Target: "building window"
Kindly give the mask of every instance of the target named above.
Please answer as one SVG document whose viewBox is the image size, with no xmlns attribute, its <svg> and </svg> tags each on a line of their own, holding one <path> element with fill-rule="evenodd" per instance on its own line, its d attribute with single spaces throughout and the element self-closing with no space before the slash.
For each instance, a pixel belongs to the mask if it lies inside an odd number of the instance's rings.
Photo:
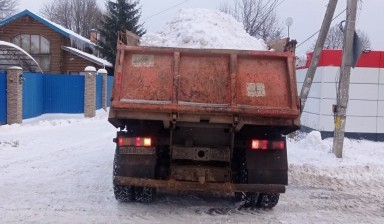
<svg viewBox="0 0 384 224">
<path fill-rule="evenodd" d="M 44 37 L 40 35 L 21 34 L 12 38 L 11 42 L 20 47 L 31 55 L 37 62 L 40 66 L 43 71 L 49 71 L 50 69 L 50 63 L 51 59 L 50 50 L 50 42 Z"/>
</svg>

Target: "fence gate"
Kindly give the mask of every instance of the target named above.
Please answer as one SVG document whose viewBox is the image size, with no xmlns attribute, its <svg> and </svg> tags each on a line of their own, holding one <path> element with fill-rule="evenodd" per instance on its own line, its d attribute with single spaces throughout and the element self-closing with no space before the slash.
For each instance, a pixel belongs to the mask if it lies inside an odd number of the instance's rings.
<svg viewBox="0 0 384 224">
<path fill-rule="evenodd" d="M 85 78 L 83 75 L 74 75 L 50 74 L 32 73 L 24 72 L 23 95 L 23 108 L 22 106 L 23 119 L 26 119 L 36 117 L 46 113 L 84 113 Z M 7 116 L 7 90 L 6 72 L 0 72 L 0 124 L 6 124 Z M 96 109 L 102 109 L 102 100 L 103 80 L 101 75 L 96 75 Z M 113 76 L 107 76 L 107 106 L 109 106 L 113 82 Z"/>
<path fill-rule="evenodd" d="M 4 124 L 6 123 L 7 111 L 7 99 L 6 84 L 7 86 L 6 79 L 6 73 L 0 71 L 0 125 Z"/>
</svg>

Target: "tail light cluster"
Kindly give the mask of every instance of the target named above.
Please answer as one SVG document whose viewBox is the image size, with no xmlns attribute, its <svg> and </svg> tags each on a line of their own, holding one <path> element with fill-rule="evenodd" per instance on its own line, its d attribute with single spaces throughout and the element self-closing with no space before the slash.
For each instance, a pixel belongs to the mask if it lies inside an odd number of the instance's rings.
<svg viewBox="0 0 384 224">
<path fill-rule="evenodd" d="M 251 149 L 254 150 L 270 150 L 268 149 L 277 150 L 284 150 L 285 148 L 285 141 L 279 140 L 263 140 L 253 139 Z"/>
<path fill-rule="evenodd" d="M 121 137 L 121 136 L 119 137 L 114 139 L 114 142 L 118 144 L 119 147 L 124 146 L 128 146 L 145 147 L 151 147 L 152 145 L 152 139 L 149 137 Z"/>
</svg>

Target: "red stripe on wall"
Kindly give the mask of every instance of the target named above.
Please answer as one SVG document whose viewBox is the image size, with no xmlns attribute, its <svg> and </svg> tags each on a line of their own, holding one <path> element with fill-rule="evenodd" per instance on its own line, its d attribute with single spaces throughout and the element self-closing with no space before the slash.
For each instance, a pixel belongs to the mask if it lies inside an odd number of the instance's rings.
<svg viewBox="0 0 384 224">
<path fill-rule="evenodd" d="M 384 68 L 384 52 L 382 51 L 370 51 L 368 52 L 364 52 L 361 56 L 358 62 L 356 67 L 380 68 Z M 342 51 L 340 50 L 323 50 L 319 62 L 319 67 L 332 66 L 338 67 L 341 66 L 342 58 Z M 313 56 L 313 53 L 308 53 L 307 55 L 308 59 L 305 68 L 309 68 L 310 63 Z"/>
</svg>

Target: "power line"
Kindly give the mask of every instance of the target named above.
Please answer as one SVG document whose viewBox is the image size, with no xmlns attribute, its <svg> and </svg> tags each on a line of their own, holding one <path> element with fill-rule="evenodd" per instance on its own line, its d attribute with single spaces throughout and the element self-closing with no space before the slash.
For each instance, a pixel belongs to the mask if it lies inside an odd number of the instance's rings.
<svg viewBox="0 0 384 224">
<path fill-rule="evenodd" d="M 271 8 L 271 9 L 268 13 L 268 14 L 272 12 L 273 10 L 278 9 L 276 8 L 282 4 L 282 3 L 286 1 L 287 0 L 282 0 L 281 2 L 277 3 L 279 1 L 277 1 L 272 4 L 277 4 L 275 6 Z"/>
<path fill-rule="evenodd" d="M 312 38 L 321 31 L 319 30 L 317 31 L 313 34 L 298 45 L 297 44 L 297 48 L 299 47 L 308 41 Z M 343 10 L 339 13 L 339 14 L 335 16 L 332 20 L 333 21 L 336 19 L 347 10 L 345 9 Z"/>
<path fill-rule="evenodd" d="M 272 11 L 273 11 L 284 2 L 286 1 L 284 0 L 282 0 L 282 1 L 278 3 L 279 0 L 278 0 L 274 2 L 273 2 L 271 6 L 271 9 L 266 13 L 267 17 L 266 15 L 264 19 L 262 20 L 264 21 L 261 21 L 257 27 L 257 28 L 261 26 L 261 24 L 262 24 L 267 20 L 269 16 L 268 15 L 272 13 Z M 268 3 L 271 1 L 266 2 Z M 272 5 L 277 4 L 274 6 Z"/>
<path fill-rule="evenodd" d="M 181 5 L 189 1 L 190 0 L 186 0 L 184 1 L 171 6 L 170 7 L 163 10 L 159 12 L 145 18 L 144 19 L 143 21 L 145 21 L 151 18 L 161 14 L 174 8 L 176 8 L 176 7 Z"/>
<path fill-rule="evenodd" d="M 284 2 L 286 1 L 284 0 L 281 1 L 281 2 L 276 5 L 275 9 Z"/>
</svg>

